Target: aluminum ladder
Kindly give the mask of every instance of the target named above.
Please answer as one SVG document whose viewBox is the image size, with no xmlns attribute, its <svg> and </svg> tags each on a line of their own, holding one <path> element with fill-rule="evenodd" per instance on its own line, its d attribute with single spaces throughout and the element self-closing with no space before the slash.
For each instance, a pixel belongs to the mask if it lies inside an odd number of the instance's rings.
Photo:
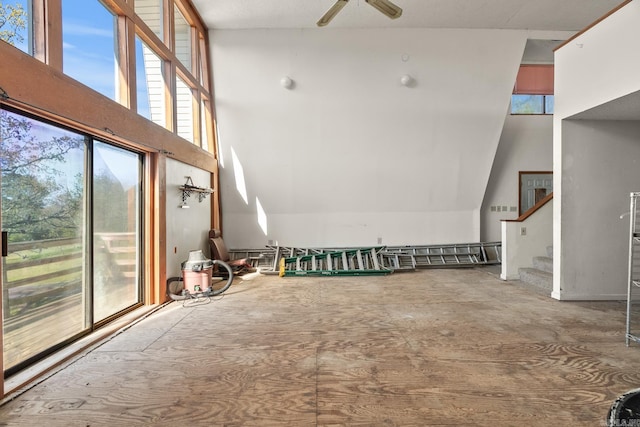
<svg viewBox="0 0 640 427">
<path fill-rule="evenodd" d="M 319 250 L 310 250 L 315 253 L 312 253 L 290 257 L 281 257 L 279 263 L 279 273 L 280 277 L 289 276 L 328 276 L 385 275 L 393 272 L 393 270 L 382 267 L 379 260 L 379 254 L 383 247 L 370 247 L 368 248 L 352 248 L 340 250 L 323 251 Z"/>
</svg>

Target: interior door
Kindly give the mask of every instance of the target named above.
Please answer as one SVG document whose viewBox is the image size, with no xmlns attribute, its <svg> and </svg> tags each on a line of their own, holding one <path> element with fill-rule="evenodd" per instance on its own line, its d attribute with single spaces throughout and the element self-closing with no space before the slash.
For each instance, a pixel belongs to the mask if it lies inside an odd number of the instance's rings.
<svg viewBox="0 0 640 427">
<path fill-rule="evenodd" d="M 523 214 L 541 200 L 553 191 L 553 173 L 549 171 L 528 171 L 519 173 L 519 187 L 520 191 L 519 204 L 519 215 Z"/>
</svg>

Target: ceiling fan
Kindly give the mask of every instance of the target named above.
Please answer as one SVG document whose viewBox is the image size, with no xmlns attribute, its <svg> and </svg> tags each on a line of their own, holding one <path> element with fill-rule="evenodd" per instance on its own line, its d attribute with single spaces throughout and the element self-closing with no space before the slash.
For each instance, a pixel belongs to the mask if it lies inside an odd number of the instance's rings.
<svg viewBox="0 0 640 427">
<path fill-rule="evenodd" d="M 402 15 L 402 9 L 388 0 L 364 0 L 369 4 L 385 15 L 392 19 L 396 19 Z M 317 26 L 322 27 L 327 25 L 350 0 L 337 0 L 335 4 L 327 11 L 317 23 Z"/>
</svg>

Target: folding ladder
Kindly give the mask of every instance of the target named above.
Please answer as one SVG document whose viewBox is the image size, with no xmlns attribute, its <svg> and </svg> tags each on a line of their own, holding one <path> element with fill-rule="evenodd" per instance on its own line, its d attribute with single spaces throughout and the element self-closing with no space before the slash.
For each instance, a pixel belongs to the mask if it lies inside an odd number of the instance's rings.
<svg viewBox="0 0 640 427">
<path fill-rule="evenodd" d="M 384 275 L 393 272 L 393 270 L 381 267 L 379 260 L 379 253 L 383 247 L 372 247 L 370 248 L 352 248 L 341 250 L 336 250 L 324 252 L 319 250 L 312 250 L 314 253 L 290 257 L 281 257 L 279 265 L 279 274 L 281 277 L 294 275 L 297 276 L 307 275 L 322 276 L 345 275 Z"/>
<path fill-rule="evenodd" d="M 501 246 L 501 242 L 493 242 L 489 243 L 475 243 L 440 245 L 409 246 L 387 247 L 382 254 L 384 258 L 394 266 L 398 268 L 462 267 L 480 265 L 499 264 L 501 260 L 500 250 Z"/>
<path fill-rule="evenodd" d="M 363 270 L 384 271 L 391 270 L 397 272 L 412 271 L 418 268 L 434 268 L 469 267 L 501 263 L 501 242 L 491 242 L 487 243 L 476 243 L 437 245 L 399 246 L 384 246 L 365 248 L 307 248 L 280 246 L 268 246 L 264 249 L 235 249 L 229 251 L 232 258 L 256 257 L 259 253 L 257 266 L 262 274 L 281 274 L 281 259 L 285 259 L 285 275 L 293 275 L 295 270 L 297 275 L 313 274 L 317 275 L 346 274 L 364 274 Z M 330 273 L 337 270 L 341 273 Z"/>
</svg>

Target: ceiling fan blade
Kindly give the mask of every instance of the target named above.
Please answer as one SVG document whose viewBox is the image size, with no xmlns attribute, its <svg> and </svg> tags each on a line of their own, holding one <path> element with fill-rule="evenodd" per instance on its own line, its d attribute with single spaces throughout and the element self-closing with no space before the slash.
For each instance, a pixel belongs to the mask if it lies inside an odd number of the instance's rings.
<svg viewBox="0 0 640 427">
<path fill-rule="evenodd" d="M 392 3 L 388 0 L 364 0 L 369 4 L 378 10 L 385 15 L 392 19 L 399 18 L 402 14 L 402 9 L 398 6 Z"/>
<path fill-rule="evenodd" d="M 327 11 L 317 23 L 317 26 L 321 27 L 327 25 L 348 2 L 350 0 L 337 0 L 335 4 Z"/>
</svg>

